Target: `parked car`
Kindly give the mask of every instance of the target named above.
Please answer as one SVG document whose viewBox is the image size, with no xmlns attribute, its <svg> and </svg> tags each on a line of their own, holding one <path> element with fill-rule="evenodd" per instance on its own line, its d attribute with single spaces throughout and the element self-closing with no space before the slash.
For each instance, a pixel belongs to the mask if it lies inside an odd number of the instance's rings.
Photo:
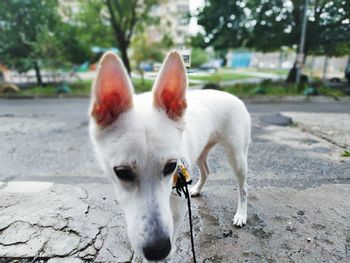
<svg viewBox="0 0 350 263">
<path fill-rule="evenodd" d="M 141 62 L 139 65 L 140 69 L 141 69 L 146 72 L 152 72 L 154 69 L 153 62 L 148 62 L 149 61 L 145 62 Z"/>
<path fill-rule="evenodd" d="M 200 70 L 207 71 L 215 71 L 215 72 L 220 68 L 222 64 L 222 60 L 218 59 L 217 60 L 213 60 L 201 65 L 199 68 Z"/>
</svg>

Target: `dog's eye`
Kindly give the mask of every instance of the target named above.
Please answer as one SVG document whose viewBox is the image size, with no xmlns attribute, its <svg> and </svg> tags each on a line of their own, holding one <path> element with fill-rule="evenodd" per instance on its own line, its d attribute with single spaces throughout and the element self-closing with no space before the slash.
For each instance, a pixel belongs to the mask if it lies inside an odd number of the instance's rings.
<svg viewBox="0 0 350 263">
<path fill-rule="evenodd" d="M 131 167 L 127 166 L 117 166 L 113 168 L 113 169 L 115 173 L 118 178 L 124 181 L 129 181 L 129 182 L 133 180 L 134 179 L 134 175 L 132 170 Z"/>
<path fill-rule="evenodd" d="M 163 173 L 165 176 L 170 174 L 173 173 L 177 166 L 177 161 L 175 160 L 171 160 L 167 162 L 163 169 Z"/>
</svg>

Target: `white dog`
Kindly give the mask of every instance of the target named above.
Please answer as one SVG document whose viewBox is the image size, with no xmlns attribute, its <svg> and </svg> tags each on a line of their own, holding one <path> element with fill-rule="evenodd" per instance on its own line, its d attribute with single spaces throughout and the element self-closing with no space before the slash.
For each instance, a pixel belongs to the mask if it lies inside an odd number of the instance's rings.
<svg viewBox="0 0 350 263">
<path fill-rule="evenodd" d="M 152 92 L 134 96 L 132 84 L 120 59 L 112 53 L 106 53 L 101 59 L 92 92 L 90 134 L 103 169 L 113 181 L 118 201 L 123 209 L 127 223 L 128 236 L 134 250 L 150 261 L 162 260 L 168 256 L 175 241 L 176 230 L 179 226 L 174 224 L 175 214 L 171 199 L 173 176 L 178 160 L 183 159 L 190 164 L 198 163 L 201 177 L 191 190 L 191 196 L 199 195 L 209 173 L 207 162 L 208 153 L 214 145 L 221 144 L 226 150 L 229 162 L 238 180 L 239 191 L 238 208 L 233 220 L 234 225 L 241 226 L 247 223 L 247 155 L 250 138 L 250 117 L 243 103 L 236 97 L 226 93 L 212 90 L 187 92 L 187 77 L 181 56 L 175 51 L 169 54 L 164 62 Z"/>
</svg>

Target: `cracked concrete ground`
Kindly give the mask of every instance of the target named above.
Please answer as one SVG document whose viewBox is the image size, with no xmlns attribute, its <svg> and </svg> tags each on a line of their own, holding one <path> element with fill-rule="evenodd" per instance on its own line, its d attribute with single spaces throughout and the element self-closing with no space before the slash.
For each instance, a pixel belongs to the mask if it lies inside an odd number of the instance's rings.
<svg viewBox="0 0 350 263">
<path fill-rule="evenodd" d="M 227 164 L 222 147 L 215 148 L 209 159 L 211 174 L 201 196 L 192 200 L 196 251 L 199 262 L 350 262 L 350 160 L 339 156 L 346 146 L 338 144 L 333 138 L 333 134 L 349 134 L 349 118 L 350 106 L 336 102 L 332 105 L 319 103 L 315 104 L 247 104 L 253 118 L 253 140 L 249 155 L 249 198 L 248 223 L 246 227 L 239 229 L 232 227 L 232 220 L 237 204 L 237 184 Z M 44 100 L 0 101 L 0 262 L 142 262 L 141 258 L 133 253 L 126 236 L 125 223 L 109 182 L 102 174 L 96 162 L 88 140 L 86 110 L 89 103 L 86 99 Z M 186 220 L 176 245 L 177 250 L 170 262 L 191 262 L 191 254 L 188 225 Z M 260 118 L 281 111 L 286 112 L 299 124 L 285 127 L 270 125 Z M 323 112 L 322 116 L 328 116 L 332 122 L 316 122 L 323 134 L 319 134 L 306 126 L 315 122 L 314 112 Z M 193 170 L 194 179 L 198 178 L 198 170 Z"/>
</svg>

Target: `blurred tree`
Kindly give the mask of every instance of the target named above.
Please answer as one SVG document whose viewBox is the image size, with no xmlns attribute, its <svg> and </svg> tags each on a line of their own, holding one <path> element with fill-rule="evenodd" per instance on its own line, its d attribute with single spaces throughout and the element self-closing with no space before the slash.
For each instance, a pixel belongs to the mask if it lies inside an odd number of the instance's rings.
<svg viewBox="0 0 350 263">
<path fill-rule="evenodd" d="M 11 1 L 0 1 L 0 61 L 10 67 L 13 67 L 20 72 L 24 72 L 30 69 L 34 69 L 36 73 L 37 85 L 43 85 L 40 69 L 41 62 L 47 57 L 57 53 L 56 41 L 54 32 L 56 27 L 60 20 L 57 12 L 58 0 L 13 0 Z"/>
<path fill-rule="evenodd" d="M 131 45 L 134 51 L 131 57 L 135 65 L 136 70 L 140 73 L 141 79 L 141 84 L 144 85 L 144 69 L 142 66 L 143 62 L 149 63 L 160 62 L 164 59 L 165 52 L 169 50 L 174 44 L 170 34 L 163 32 L 163 36 L 161 41 L 159 42 L 150 43 L 147 38 L 147 35 L 142 30 L 133 37 Z"/>
<path fill-rule="evenodd" d="M 91 26 L 92 30 L 88 29 L 85 33 L 90 33 L 91 38 L 101 39 L 106 38 L 109 40 L 109 35 L 114 37 L 115 42 L 120 52 L 121 57 L 128 72 L 131 72 L 129 57 L 127 52 L 131 42 L 131 39 L 136 29 L 141 29 L 145 27 L 141 26 L 153 21 L 152 17 L 150 15 L 151 8 L 157 4 L 158 0 L 106 0 L 102 1 L 98 0 L 89 0 L 87 1 L 81 1 L 82 5 L 82 9 L 81 22 Z M 112 35 L 108 33 L 112 31 Z"/>
<path fill-rule="evenodd" d="M 141 77 L 141 84 L 144 85 L 144 70 L 142 67 L 142 62 L 148 62 L 161 61 L 163 57 L 162 48 L 162 47 L 159 43 L 155 44 L 151 44 L 147 42 L 147 36 L 143 33 L 139 34 L 133 38 L 132 43 L 133 50 L 135 50 L 132 55 L 132 60 L 134 61 L 136 70 L 138 71 Z"/>
<path fill-rule="evenodd" d="M 88 43 L 92 43 L 87 41 L 86 40 L 86 34 L 84 34 L 82 28 L 70 23 L 62 23 L 58 32 L 58 36 L 60 48 L 60 50 L 65 61 L 68 61 L 76 65 L 81 64 L 85 62 L 90 59 L 92 53 L 91 48 Z"/>
<path fill-rule="evenodd" d="M 193 38 L 193 44 L 202 47 L 212 46 L 217 50 L 245 46 L 244 42 L 247 38 L 246 32 L 247 32 L 246 28 L 242 26 L 243 21 L 247 21 L 243 10 L 238 3 L 241 3 L 238 1 L 214 0 L 206 0 L 204 7 L 197 15 L 198 24 L 203 27 L 205 32 L 199 34 Z"/>
<path fill-rule="evenodd" d="M 227 1 L 223 0 L 206 0 L 204 8 L 198 13 L 198 24 L 204 28 L 205 34 L 199 34 L 193 40 L 194 44 L 202 47 L 211 46 L 218 50 L 222 49 L 242 47 L 253 48 L 259 51 L 265 52 L 278 50 L 283 46 L 298 48 L 301 31 L 302 19 L 304 0 L 272 0 L 268 1 L 250 0 Z M 307 9 L 308 20 L 303 60 L 305 61 L 309 54 L 340 55 L 346 55 L 350 48 L 350 1 L 344 0 L 310 0 Z M 295 81 L 295 64 L 288 77 L 288 81 Z"/>
<path fill-rule="evenodd" d="M 110 21 L 106 7 L 106 2 L 97 0 L 79 0 L 79 12 L 70 14 L 71 13 L 67 12 L 67 17 L 69 15 L 72 26 L 75 28 L 77 36 L 82 43 L 84 43 L 91 48 L 94 46 L 105 48 L 109 48 L 115 45 L 115 39 L 113 30 L 110 24 Z"/>
<path fill-rule="evenodd" d="M 192 49 L 191 54 L 191 67 L 198 67 L 203 64 L 207 62 L 208 60 L 208 56 L 206 51 L 205 51 L 201 48 L 196 48 L 196 47 Z"/>
</svg>

